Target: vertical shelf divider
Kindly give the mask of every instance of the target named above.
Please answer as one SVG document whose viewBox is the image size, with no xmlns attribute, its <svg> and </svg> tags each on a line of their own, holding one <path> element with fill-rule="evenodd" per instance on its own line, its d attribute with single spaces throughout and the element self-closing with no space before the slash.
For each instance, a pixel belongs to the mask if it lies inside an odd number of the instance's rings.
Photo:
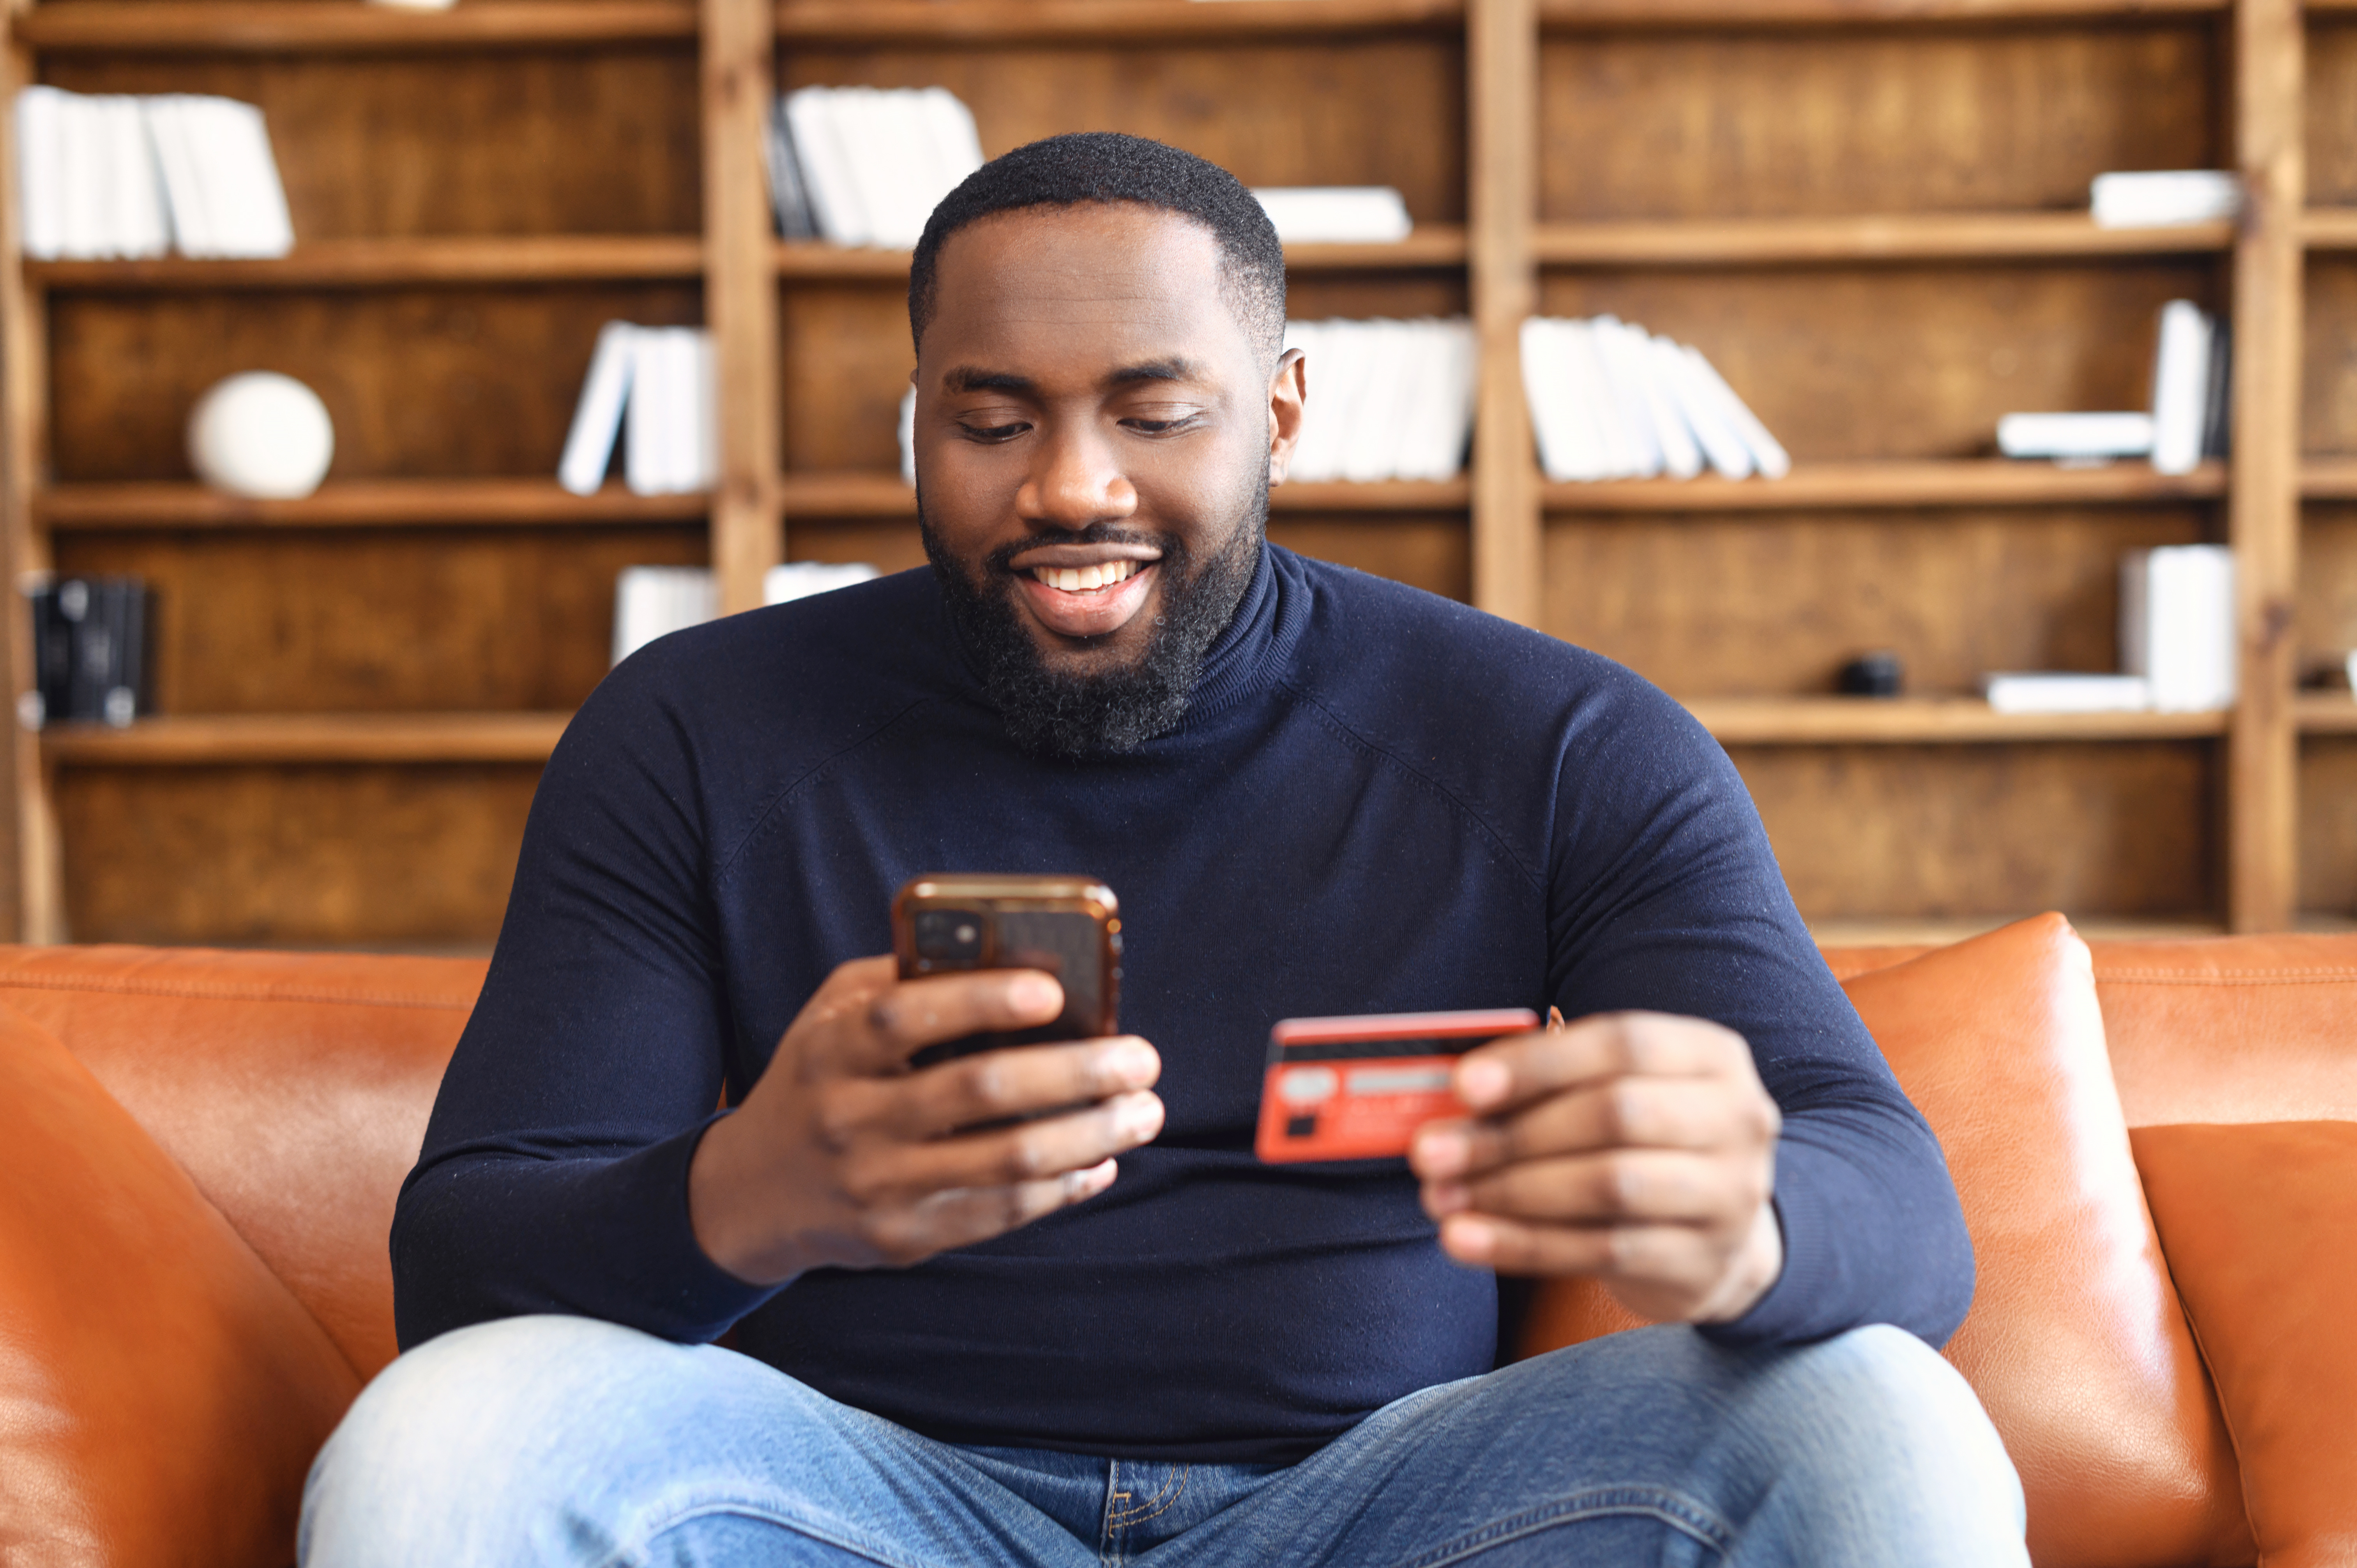
<svg viewBox="0 0 2357 1568">
<path fill-rule="evenodd" d="M 770 0 L 701 0 L 701 29 L 705 318 L 715 342 L 720 470 L 711 501 L 711 554 L 723 616 L 760 606 L 763 573 L 782 557 L 780 487 L 780 401 L 779 317 L 768 185 L 763 165 L 766 125 L 774 94 L 775 16 Z"/>
<path fill-rule="evenodd" d="M 2303 261 L 2299 227 L 2303 202 L 2303 19 L 2298 0 L 2239 0 L 2233 14 L 2235 156 L 2247 199 L 2233 255 L 2233 450 L 2228 506 L 2228 536 L 2235 553 L 2241 649 L 2240 685 L 2228 740 L 2225 796 L 2227 919 L 2234 931 L 2285 930 L 2293 923 L 2298 881 L 2298 740 L 2292 698 L 2296 682 L 2294 618 L 2299 528 L 2298 478 Z"/>
<path fill-rule="evenodd" d="M 1538 199 L 1539 27 L 1537 0 L 1469 0 L 1467 12 L 1469 258 L 1471 302 L 1479 354 L 1470 524 L 1473 602 L 1480 608 L 1527 626 L 1538 625 L 1542 605 L 1540 496 L 1519 360 L 1520 325 L 1536 307 L 1536 276 L 1533 242 Z"/>
</svg>

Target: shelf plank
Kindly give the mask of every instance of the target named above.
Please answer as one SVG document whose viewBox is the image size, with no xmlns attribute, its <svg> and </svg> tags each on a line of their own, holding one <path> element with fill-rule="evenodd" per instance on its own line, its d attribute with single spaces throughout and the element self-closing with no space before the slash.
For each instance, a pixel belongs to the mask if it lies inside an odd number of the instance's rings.
<svg viewBox="0 0 2357 1568">
<path fill-rule="evenodd" d="M 2303 456 L 2299 467 L 2299 489 L 2303 499 L 2341 500 L 2357 499 L 2357 456 Z"/>
<path fill-rule="evenodd" d="M 2345 251 L 2357 249 L 2357 207 L 2309 208 L 2301 214 L 2300 232 L 2303 244 L 2310 251 Z M 2357 0 L 2352 0 L 2352 10 L 2357 10 Z"/>
<path fill-rule="evenodd" d="M 284 258 L 205 259 L 174 256 L 142 260 L 27 262 L 27 280 L 51 290 L 105 291 L 324 288 L 690 278 L 700 277 L 705 264 L 702 240 L 694 235 L 583 235 L 576 236 L 471 236 L 328 241 L 304 244 Z"/>
<path fill-rule="evenodd" d="M 416 10 L 344 0 L 72 0 L 71 4 L 33 5 L 12 13 L 14 40 L 38 52 L 97 51 L 140 53 L 347 53 L 694 40 L 699 20 L 694 0 L 474 0 L 442 10 Z"/>
<path fill-rule="evenodd" d="M 2321 735 L 2357 735 L 2357 699 L 2345 693 L 2300 693 L 2293 703 L 2295 721 L 2300 733 Z"/>
<path fill-rule="evenodd" d="M 2223 736 L 2229 720 L 2225 712 L 2185 713 L 2130 712 L 2064 714 L 2002 714 L 1977 698 L 1912 698 L 1888 700 L 1829 697 L 1686 699 L 1684 704 L 1723 745 L 1926 744 L 2189 739 Z"/>
<path fill-rule="evenodd" d="M 1813 27 L 1844 26 L 2215 15 L 2230 11 L 2232 0 L 1541 0 L 1542 26 L 1551 30 L 1661 30 L 1709 27 Z"/>
<path fill-rule="evenodd" d="M 2233 226 L 2226 220 L 2161 228 L 2110 229 L 2097 226 L 2087 212 L 2017 212 L 1900 214 L 1547 224 L 1537 229 L 1534 250 L 1542 264 L 1597 266 L 2034 258 L 2224 252 L 2233 247 Z"/>
<path fill-rule="evenodd" d="M 1470 480 L 1462 478 L 1445 481 L 1342 482 L 1276 485 L 1269 491 L 1272 513 L 1310 513 L 1465 511 L 1470 504 Z M 857 471 L 788 473 L 780 483 L 787 516 L 842 518 L 911 519 L 915 516 L 914 493 L 896 474 Z"/>
<path fill-rule="evenodd" d="M 1419 224 L 1402 242 L 1380 243 L 1326 243 L 1288 245 L 1286 249 L 1288 270 L 1297 272 L 1336 272 L 1435 269 L 1462 267 L 1468 256 L 1465 227 L 1456 224 Z M 841 246 L 813 242 L 780 242 L 775 248 L 777 270 L 782 278 L 828 281 L 906 280 L 911 252 L 892 249 Z M 1258 5 L 1273 0 L 1250 0 Z"/>
<path fill-rule="evenodd" d="M 544 763 L 571 715 L 561 713 L 464 714 L 354 714 L 210 715 L 146 719 L 120 729 L 96 725 L 58 725 L 40 733 L 45 759 L 67 766 L 164 766 L 405 763 Z"/>
<path fill-rule="evenodd" d="M 2143 462 L 2122 462 L 2093 467 L 2065 467 L 2050 463 L 1996 459 L 1798 464 L 1785 478 L 1730 480 L 1709 474 L 1686 482 L 1662 478 L 1547 484 L 1543 490 L 1544 507 L 1550 512 L 1704 513 L 1739 510 L 1787 510 L 1845 508 L 1954 508 L 2016 505 L 2138 503 L 2213 499 L 2225 494 L 2225 465 L 2212 460 L 2184 477 L 2158 474 Z"/>
<path fill-rule="evenodd" d="M 697 521 L 705 516 L 709 500 L 699 492 L 640 497 L 614 483 L 588 496 L 573 496 L 550 478 L 494 478 L 423 480 L 393 479 L 332 482 L 301 499 L 260 500 L 231 496 L 199 484 L 158 482 L 58 485 L 34 494 L 33 511 L 36 522 L 59 532 L 183 528 L 318 528 L 477 525 L 585 525 Z"/>
<path fill-rule="evenodd" d="M 1277 37 L 1333 37 L 1355 33 L 1453 28 L 1462 25 L 1467 0 L 1259 0 L 1232 4 L 1192 4 L 1186 0 L 780 0 L 775 23 L 780 43 L 1071 43 L 1179 42 Z"/>
</svg>

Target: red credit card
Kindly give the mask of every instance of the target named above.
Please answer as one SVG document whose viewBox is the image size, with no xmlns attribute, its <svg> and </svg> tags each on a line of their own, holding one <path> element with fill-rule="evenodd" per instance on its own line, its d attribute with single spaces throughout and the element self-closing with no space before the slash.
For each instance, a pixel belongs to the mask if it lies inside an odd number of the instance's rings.
<svg viewBox="0 0 2357 1568">
<path fill-rule="evenodd" d="M 1405 1156 L 1416 1128 L 1434 1118 L 1461 1115 L 1465 1108 L 1451 1088 L 1455 1062 L 1465 1051 L 1490 1039 L 1535 1029 L 1541 1021 L 1531 1010 L 1519 1008 L 1284 1020 L 1274 1026 L 1254 1149 L 1267 1162 L 1331 1161 Z"/>
</svg>

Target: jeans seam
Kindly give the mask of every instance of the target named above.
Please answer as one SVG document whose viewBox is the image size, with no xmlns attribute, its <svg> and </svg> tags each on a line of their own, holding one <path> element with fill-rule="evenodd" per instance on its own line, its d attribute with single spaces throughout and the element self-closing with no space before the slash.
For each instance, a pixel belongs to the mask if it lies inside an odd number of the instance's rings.
<svg viewBox="0 0 2357 1568">
<path fill-rule="evenodd" d="M 1620 1486 L 1594 1488 L 1503 1518 L 1400 1563 L 1396 1568 L 1435 1568 L 1469 1558 L 1512 1540 L 1555 1527 L 1612 1515 L 1648 1515 L 1691 1537 L 1724 1559 L 1733 1544 L 1733 1530 L 1713 1513 L 1686 1497 L 1658 1488 Z"/>
<path fill-rule="evenodd" d="M 1119 1529 L 1154 1518 L 1174 1506 L 1186 1490 L 1192 1465 L 1178 1466 L 1175 1477 L 1167 1479 L 1155 1496 L 1125 1510 L 1109 1511 L 1106 1523 L 1109 1529 Z"/>
<path fill-rule="evenodd" d="M 888 1568 L 926 1568 L 918 1559 L 899 1556 L 876 1544 L 830 1530 L 767 1505 L 738 1499 L 716 1498 L 683 1506 L 640 1530 L 635 1544 L 621 1546 L 597 1561 L 596 1568 L 624 1568 L 628 1564 L 645 1562 L 645 1550 L 664 1534 L 706 1516 L 729 1515 L 754 1519 L 797 1533 Z"/>
</svg>

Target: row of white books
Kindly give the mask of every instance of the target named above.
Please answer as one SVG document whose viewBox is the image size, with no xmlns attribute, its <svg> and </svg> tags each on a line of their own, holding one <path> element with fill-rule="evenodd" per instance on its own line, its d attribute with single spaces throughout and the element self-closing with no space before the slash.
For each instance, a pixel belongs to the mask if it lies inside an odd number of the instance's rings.
<svg viewBox="0 0 2357 1568">
<path fill-rule="evenodd" d="M 2214 221 L 2236 217 L 2243 204 L 2243 187 L 2235 173 L 2220 170 L 2108 172 L 2095 177 L 2091 184 L 2090 210 L 2096 226 L 2109 228 L 2169 227 Z"/>
<path fill-rule="evenodd" d="M 34 259 L 127 259 L 160 256 L 173 250 L 192 257 L 262 257 L 284 255 L 295 243 L 290 216 L 262 111 L 226 97 L 87 95 L 36 85 L 20 91 L 15 104 L 23 252 Z"/>
<path fill-rule="evenodd" d="M 1450 479 L 1464 469 L 1476 393 L 1476 346 L 1469 321 L 1457 318 L 1293 321 L 1286 324 L 1285 347 L 1304 351 L 1308 392 L 1303 426 L 1286 478 L 1297 482 Z"/>
<path fill-rule="evenodd" d="M 2119 673 L 2009 672 L 1986 677 L 1982 689 L 1992 706 L 2003 712 L 2064 713 L 2135 710 L 2196 712 L 2228 708 L 2235 700 L 2238 669 L 2233 556 L 2227 546 L 2190 544 L 2131 552 L 2121 559 L 2119 592 Z"/>
<path fill-rule="evenodd" d="M 612 661 L 617 664 L 633 651 L 658 638 L 716 618 L 718 607 L 716 580 L 710 568 L 641 565 L 626 567 L 618 575 L 612 638 Z M 764 575 L 764 604 L 774 605 L 869 580 L 879 575 L 875 565 L 860 564 L 791 563 L 770 567 Z"/>
<path fill-rule="evenodd" d="M 935 206 L 984 161 L 973 113 L 946 88 L 885 90 L 864 87 L 805 87 L 783 96 L 771 120 L 768 156 L 772 200 L 780 233 L 789 239 L 821 239 L 839 245 L 912 248 Z"/>
<path fill-rule="evenodd" d="M 617 321 L 606 323 L 600 331 L 559 466 L 558 478 L 565 489 L 585 496 L 600 488 L 620 435 L 625 481 L 631 492 L 644 495 L 703 490 L 713 487 L 718 473 L 716 381 L 711 335 L 705 328 L 644 327 Z"/>
<path fill-rule="evenodd" d="M 1692 479 L 1706 465 L 1727 478 L 1781 478 L 1790 470 L 1789 455 L 1700 351 L 1605 314 L 1589 319 L 1529 317 L 1522 328 L 1523 374 L 1543 468 L 1553 481 L 1585 481 L 1662 476 Z"/>
<path fill-rule="evenodd" d="M 2148 411 L 2013 413 L 2000 418 L 1997 433 L 1999 450 L 2009 457 L 2097 463 L 2119 457 L 2147 456 L 2157 472 L 2189 474 L 2203 457 L 2223 456 L 2228 443 L 2231 394 L 2230 329 L 2188 300 L 2169 301 L 2159 313 Z"/>
</svg>

